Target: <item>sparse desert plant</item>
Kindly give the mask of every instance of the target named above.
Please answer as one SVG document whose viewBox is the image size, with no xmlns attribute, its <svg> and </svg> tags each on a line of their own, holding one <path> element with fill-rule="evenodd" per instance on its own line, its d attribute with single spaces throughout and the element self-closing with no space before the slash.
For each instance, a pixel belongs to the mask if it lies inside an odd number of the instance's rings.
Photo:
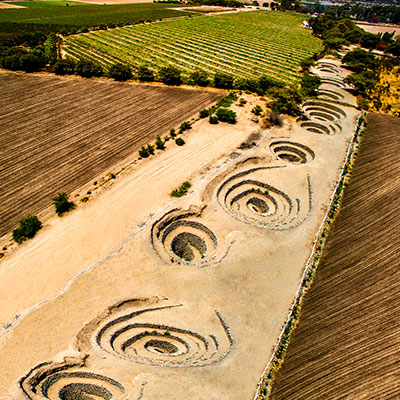
<svg viewBox="0 0 400 400">
<path fill-rule="evenodd" d="M 20 243 L 24 240 L 29 239 L 34 237 L 38 230 L 41 230 L 42 224 L 36 216 L 28 216 L 20 221 L 19 222 L 18 227 L 12 231 L 12 237 L 15 242 Z"/>
<path fill-rule="evenodd" d="M 243 107 L 247 102 L 244 98 L 240 98 L 239 101 L 239 106 Z"/>
<path fill-rule="evenodd" d="M 181 124 L 179 129 L 179 133 L 181 133 L 187 130 L 191 129 L 191 125 L 190 122 L 186 121 L 182 123 Z"/>
<path fill-rule="evenodd" d="M 149 154 L 150 155 L 154 155 L 154 146 L 150 144 L 146 147 L 146 149 Z"/>
<path fill-rule="evenodd" d="M 61 192 L 54 198 L 53 199 L 53 203 L 55 207 L 55 211 L 58 216 L 60 216 L 65 213 L 74 208 L 75 204 L 72 202 L 68 200 L 68 196 L 66 192 Z"/>
<path fill-rule="evenodd" d="M 190 187 L 191 187 L 191 183 L 187 181 L 186 181 L 182 183 L 178 189 L 174 189 L 171 193 L 171 196 L 176 197 L 181 197 L 185 195 Z"/>
<path fill-rule="evenodd" d="M 237 121 L 237 116 L 235 112 L 231 110 L 223 108 L 221 108 L 217 110 L 216 115 L 217 116 L 219 121 L 224 122 L 226 122 L 231 124 L 235 124 Z"/>
<path fill-rule="evenodd" d="M 220 107 L 225 107 L 227 108 L 231 106 L 233 102 L 237 100 L 238 98 L 237 94 L 235 93 L 230 93 L 229 95 L 221 99 L 217 102 L 217 106 Z"/>
<path fill-rule="evenodd" d="M 186 143 L 185 142 L 182 138 L 177 138 L 176 137 L 175 142 L 178 146 L 182 146 Z"/>
<path fill-rule="evenodd" d="M 258 116 L 262 115 L 262 107 L 260 105 L 256 105 L 251 111 L 254 115 Z"/>
<path fill-rule="evenodd" d="M 170 131 L 170 135 L 173 139 L 176 135 L 176 133 L 174 128 L 171 128 Z"/>
<path fill-rule="evenodd" d="M 139 156 L 143 158 L 145 158 L 149 157 L 150 154 L 149 153 L 147 149 L 143 146 L 142 147 L 139 151 Z"/>
<path fill-rule="evenodd" d="M 218 118 L 218 117 L 214 115 L 210 115 L 209 119 L 209 123 L 212 124 L 217 124 L 219 123 Z"/>
<path fill-rule="evenodd" d="M 162 140 L 160 136 L 157 136 L 155 144 L 157 149 L 162 150 L 166 149 L 165 148 L 165 141 Z"/>
</svg>

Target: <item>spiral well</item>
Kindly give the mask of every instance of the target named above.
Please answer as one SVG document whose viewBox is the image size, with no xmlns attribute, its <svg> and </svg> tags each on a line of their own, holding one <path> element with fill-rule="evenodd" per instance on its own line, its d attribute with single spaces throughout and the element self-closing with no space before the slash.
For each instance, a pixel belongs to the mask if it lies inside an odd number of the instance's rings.
<svg viewBox="0 0 400 400">
<path fill-rule="evenodd" d="M 301 223 L 308 215 L 312 207 L 312 194 L 310 178 L 308 176 L 308 188 L 307 199 L 304 204 L 299 198 L 293 198 L 281 190 L 271 185 L 257 179 L 251 177 L 251 173 L 258 170 L 254 169 L 247 172 L 245 171 L 233 176 L 224 182 L 219 188 L 217 192 L 218 202 L 225 211 L 236 219 L 248 224 L 261 228 L 277 230 L 284 230 L 292 228 Z M 264 168 L 258 168 L 259 171 Z"/>
<path fill-rule="evenodd" d="M 299 143 L 287 141 L 277 141 L 270 144 L 270 149 L 277 157 L 286 162 L 296 164 L 304 164 L 311 161 L 315 158 L 314 152 L 308 147 Z"/>
<path fill-rule="evenodd" d="M 79 368 L 84 363 L 78 362 L 50 363 L 41 364 L 31 370 L 28 375 L 21 379 L 20 386 L 27 398 L 33 400 L 40 398 L 52 400 L 106 400 L 119 399 L 125 392 L 124 387 L 116 380 L 106 376 L 83 370 Z"/>
<path fill-rule="evenodd" d="M 220 327 L 218 335 L 205 335 L 186 328 L 180 328 L 164 322 L 154 323 L 155 315 L 162 320 L 167 317 L 165 313 L 182 305 L 167 306 L 148 308 L 131 312 L 125 311 L 124 315 L 116 316 L 111 315 L 107 318 L 99 322 L 100 327 L 95 335 L 96 344 L 103 350 L 125 360 L 141 364 L 157 365 L 164 367 L 197 367 L 214 364 L 227 356 L 233 347 L 233 341 L 229 328 L 217 310 L 215 312 Z M 142 321 L 147 317 L 151 322 Z"/>
<path fill-rule="evenodd" d="M 152 226 L 152 242 L 154 247 L 162 259 L 167 262 L 171 262 L 183 263 L 187 265 L 195 265 L 207 263 L 210 259 L 214 257 L 218 246 L 218 241 L 215 235 L 210 229 L 200 222 L 195 220 L 196 213 L 186 212 L 182 212 L 178 210 L 173 210 Z"/>
</svg>

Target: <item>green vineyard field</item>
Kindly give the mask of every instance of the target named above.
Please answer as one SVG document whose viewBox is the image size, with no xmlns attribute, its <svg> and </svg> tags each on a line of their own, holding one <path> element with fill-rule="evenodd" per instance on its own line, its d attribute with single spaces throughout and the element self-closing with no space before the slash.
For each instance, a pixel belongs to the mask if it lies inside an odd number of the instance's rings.
<svg viewBox="0 0 400 400">
<path fill-rule="evenodd" d="M 185 18 L 93 32 L 65 37 L 63 49 L 70 56 L 95 61 L 106 67 L 116 62 L 125 62 L 133 67 L 145 63 L 154 69 L 168 64 L 172 64 L 182 69 L 185 76 L 197 69 L 205 70 L 211 75 L 219 72 L 230 73 L 237 77 L 250 78 L 266 75 L 282 80 L 293 81 L 297 79 L 300 62 L 322 48 L 321 42 L 308 31 L 302 28 L 303 15 L 291 13 L 256 11 L 190 18 Z"/>
</svg>

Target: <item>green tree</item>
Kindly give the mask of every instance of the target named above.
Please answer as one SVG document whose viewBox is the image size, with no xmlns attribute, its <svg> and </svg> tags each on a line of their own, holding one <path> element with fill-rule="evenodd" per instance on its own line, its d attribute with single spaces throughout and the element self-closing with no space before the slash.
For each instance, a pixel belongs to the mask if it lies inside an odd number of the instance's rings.
<svg viewBox="0 0 400 400">
<path fill-rule="evenodd" d="M 204 87 L 209 85 L 210 84 L 210 80 L 206 72 L 202 70 L 195 70 L 190 74 L 188 79 L 188 83 L 192 85 L 196 85 Z"/>
<path fill-rule="evenodd" d="M 182 138 L 177 138 L 176 137 L 175 142 L 178 146 L 182 146 L 186 143 L 185 142 Z"/>
<path fill-rule="evenodd" d="M 20 221 L 19 222 L 18 227 L 12 231 L 12 237 L 15 242 L 20 243 L 26 239 L 33 238 L 37 232 L 40 228 L 41 230 L 42 224 L 36 216 L 28 216 Z"/>
<path fill-rule="evenodd" d="M 209 123 L 212 124 L 217 124 L 219 123 L 218 118 L 218 117 L 214 115 L 210 115 L 209 118 Z"/>
<path fill-rule="evenodd" d="M 303 95 L 307 97 L 309 96 L 313 96 L 317 94 L 316 92 L 319 87 L 321 84 L 321 79 L 319 76 L 315 75 L 304 74 L 301 80 L 301 90 Z"/>
<path fill-rule="evenodd" d="M 231 110 L 224 108 L 219 108 L 216 113 L 216 115 L 219 121 L 224 122 L 230 123 L 231 124 L 235 124 L 237 121 L 237 116 L 235 112 Z"/>
<path fill-rule="evenodd" d="M 63 192 L 62 193 L 58 193 L 58 195 L 54 198 L 53 199 L 53 203 L 55 207 L 55 210 L 56 214 L 60 216 L 65 213 L 69 211 L 75 207 L 74 203 L 69 201 L 67 193 Z"/>
<path fill-rule="evenodd" d="M 46 42 L 45 40 L 44 45 L 45 50 L 44 52 L 46 57 L 48 61 L 51 65 L 53 64 L 57 61 L 58 51 L 58 39 L 55 33 L 50 33 L 47 37 Z"/>
<path fill-rule="evenodd" d="M 143 146 L 142 147 L 139 151 L 139 156 L 143 158 L 148 158 L 150 154 L 149 153 L 147 149 Z"/>
<path fill-rule="evenodd" d="M 102 67 L 98 64 L 88 60 L 79 60 L 76 66 L 76 71 L 80 76 L 88 78 L 93 77 L 97 77 L 102 76 L 104 71 L 103 71 Z"/>
<path fill-rule="evenodd" d="M 117 63 L 112 65 L 109 69 L 109 76 L 114 79 L 118 81 L 125 81 L 132 78 L 133 74 L 131 69 L 128 65 L 121 63 Z"/>
<path fill-rule="evenodd" d="M 141 64 L 143 65 L 138 66 L 136 70 L 136 76 L 138 80 L 143 81 L 148 81 L 146 82 L 154 81 L 155 77 L 154 76 L 154 72 L 145 64 Z"/>
<path fill-rule="evenodd" d="M 178 85 L 182 84 L 181 70 L 176 67 L 172 65 L 168 65 L 163 67 L 159 70 L 159 77 L 160 81 L 168 85 Z"/>
<path fill-rule="evenodd" d="M 54 71 L 56 75 L 60 75 L 73 74 L 75 71 L 75 64 L 76 66 L 74 59 L 68 57 L 65 59 L 58 59 L 53 66 L 53 71 Z"/>
<path fill-rule="evenodd" d="M 231 75 L 223 73 L 216 73 L 214 77 L 214 86 L 218 88 L 228 89 L 232 89 L 234 86 L 234 77 Z"/>
</svg>

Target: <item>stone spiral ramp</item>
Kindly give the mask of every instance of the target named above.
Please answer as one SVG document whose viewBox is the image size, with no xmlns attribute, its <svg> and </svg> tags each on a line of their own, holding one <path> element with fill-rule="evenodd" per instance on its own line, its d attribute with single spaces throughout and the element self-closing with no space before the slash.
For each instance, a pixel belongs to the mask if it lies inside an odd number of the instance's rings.
<svg viewBox="0 0 400 400">
<path fill-rule="evenodd" d="M 376 114 L 369 114 L 367 132 L 361 143 L 360 154 L 352 174 L 350 185 L 346 188 L 342 207 L 331 233 L 313 284 L 305 299 L 299 324 L 292 337 L 284 363 L 272 385 L 271 398 L 275 400 L 288 399 L 292 400 L 384 399 L 400 399 L 399 375 L 400 353 L 400 274 L 398 257 L 400 246 L 399 230 L 400 206 L 398 199 L 400 191 L 400 154 L 392 150 L 400 147 L 400 132 L 398 118 Z"/>
</svg>

